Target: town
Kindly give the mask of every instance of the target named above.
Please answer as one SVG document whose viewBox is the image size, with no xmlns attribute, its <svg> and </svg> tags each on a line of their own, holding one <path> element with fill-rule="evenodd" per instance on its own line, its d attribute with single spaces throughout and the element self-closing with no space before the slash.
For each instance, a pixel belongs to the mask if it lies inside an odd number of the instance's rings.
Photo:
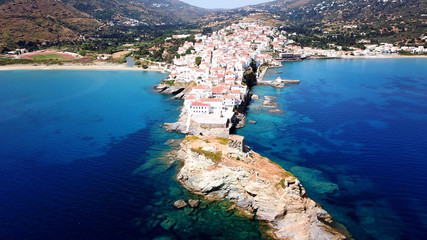
<svg viewBox="0 0 427 240">
<path fill-rule="evenodd" d="M 181 115 L 184 116 L 185 120 L 180 117 L 180 122 L 186 126 L 184 132 L 188 132 L 191 124 L 195 124 L 202 128 L 230 128 L 237 114 L 236 110 L 249 100 L 249 86 L 245 79 L 247 72 L 256 72 L 262 66 L 280 66 L 280 63 L 269 54 L 265 52 L 271 49 L 270 44 L 286 45 L 287 41 L 286 37 L 273 27 L 260 25 L 254 22 L 241 22 L 212 33 L 209 37 L 200 34 L 196 35 L 196 42 L 187 42 L 177 50 L 181 58 L 175 58 L 170 68 L 171 72 L 165 82 L 188 84 L 194 82 L 195 86 L 184 96 L 184 104 Z"/>
</svg>

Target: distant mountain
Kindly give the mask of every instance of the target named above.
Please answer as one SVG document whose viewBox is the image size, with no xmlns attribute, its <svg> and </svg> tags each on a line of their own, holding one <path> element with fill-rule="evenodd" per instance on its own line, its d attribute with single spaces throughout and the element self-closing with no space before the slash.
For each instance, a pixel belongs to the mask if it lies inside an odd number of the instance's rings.
<svg viewBox="0 0 427 240">
<path fill-rule="evenodd" d="M 79 39 L 79 35 L 96 35 L 109 29 L 114 29 L 114 25 L 118 23 L 125 23 L 140 26 L 157 26 L 187 24 L 195 21 L 202 16 L 211 11 L 204 9 L 195 7 L 177 0 L 0 0 L 0 43 L 5 43 L 16 42 L 20 40 L 31 41 L 73 41 Z"/>
</svg>

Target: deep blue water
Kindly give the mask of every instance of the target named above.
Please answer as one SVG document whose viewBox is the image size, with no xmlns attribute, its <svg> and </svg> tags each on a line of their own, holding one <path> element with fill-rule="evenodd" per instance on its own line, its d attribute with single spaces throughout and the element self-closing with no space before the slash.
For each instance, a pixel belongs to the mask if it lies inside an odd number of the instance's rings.
<svg viewBox="0 0 427 240">
<path fill-rule="evenodd" d="M 319 202 L 330 212 L 335 219 L 344 224 L 356 239 L 424 239 L 427 231 L 427 132 L 427 59 L 368 59 L 308 61 L 289 63 L 284 63 L 284 68 L 269 70 L 265 79 L 270 80 L 280 76 L 284 79 L 301 79 L 300 85 L 291 85 L 286 89 L 276 89 L 264 86 L 255 86 L 254 93 L 261 96 L 260 100 L 251 103 L 248 120 L 256 120 L 258 124 L 248 125 L 237 133 L 246 136 L 246 143 L 259 153 L 268 157 L 277 162 L 290 171 L 301 180 L 310 197 Z M 271 113 L 261 107 L 263 95 L 275 96 L 282 113 Z"/>
<path fill-rule="evenodd" d="M 179 199 L 194 198 L 189 193 L 185 192 L 174 178 L 178 164 L 165 154 L 176 144 L 167 140 L 184 137 L 179 134 L 167 132 L 158 125 L 177 120 L 182 101 L 169 101 L 169 97 L 153 92 L 151 88 L 166 76 L 161 73 L 125 71 L 0 71 L 0 239 L 42 239 L 46 240 L 107 239 L 204 239 L 221 237 L 227 239 L 260 239 L 261 235 L 257 221 L 241 218 L 225 210 L 227 206 L 218 203 L 205 205 L 194 211 L 189 208 L 178 210 L 173 207 L 173 202 Z"/>
<path fill-rule="evenodd" d="M 165 75 L 157 73 L 106 71 L 9 71 L 0 73 L 0 225 L 1 239 L 135 239 L 139 234 L 136 228 L 132 227 L 133 218 L 140 217 L 139 211 L 154 193 L 152 189 L 158 189 L 152 178 L 132 173 L 144 162 L 168 148 L 164 143 L 174 134 L 168 134 L 157 126 L 165 121 L 177 118 L 179 102 L 167 101 L 167 98 L 151 91 L 151 87 Z"/>
</svg>

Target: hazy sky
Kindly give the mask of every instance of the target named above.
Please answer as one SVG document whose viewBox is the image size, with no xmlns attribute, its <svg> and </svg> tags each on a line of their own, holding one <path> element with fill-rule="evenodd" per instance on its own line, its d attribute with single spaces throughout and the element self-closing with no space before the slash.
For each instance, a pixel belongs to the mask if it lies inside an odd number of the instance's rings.
<svg viewBox="0 0 427 240">
<path fill-rule="evenodd" d="M 196 6 L 213 9 L 214 8 L 234 8 L 261 3 L 264 2 L 273 1 L 271 0 L 180 0 L 182 1 L 190 4 Z"/>
</svg>

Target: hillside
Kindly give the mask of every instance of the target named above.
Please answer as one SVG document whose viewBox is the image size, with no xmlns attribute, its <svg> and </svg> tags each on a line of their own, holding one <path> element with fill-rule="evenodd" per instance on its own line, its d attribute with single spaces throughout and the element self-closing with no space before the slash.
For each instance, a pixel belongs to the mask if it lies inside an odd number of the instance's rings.
<svg viewBox="0 0 427 240">
<path fill-rule="evenodd" d="M 348 1 L 340 0 L 336 1 L 306 0 L 281 0 L 258 5 L 256 7 L 270 12 L 279 16 L 284 23 L 286 30 L 293 31 L 307 35 L 314 34 L 322 35 L 327 34 L 334 35 L 338 34 L 345 35 L 356 35 L 377 40 L 403 44 L 419 43 L 420 36 L 427 33 L 427 1 L 423 0 L 396 0 L 392 1 L 364 0 L 358 0 Z"/>
<path fill-rule="evenodd" d="M 107 21 L 133 19 L 143 22 L 141 24 L 153 25 L 160 24 L 179 24 L 191 22 L 196 20 L 201 16 L 209 12 L 208 10 L 196 7 L 182 2 L 178 0 L 113 0 L 109 1 L 99 0 L 62 0 L 65 2 L 73 6 L 83 12 L 90 14 L 95 18 Z"/>
<path fill-rule="evenodd" d="M 21 40 L 28 41 L 35 41 L 39 40 L 40 42 L 49 41 L 73 41 L 79 39 L 78 35 L 96 31 L 102 24 L 91 16 L 59 1 L 51 0 L 13 0 L 0 5 L 0 43 L 12 41 L 17 42 Z"/>
<path fill-rule="evenodd" d="M 427 35 L 427 1 L 423 0 L 394 0 L 390 1 L 384 0 L 380 1 L 376 0 L 355 0 L 351 1 L 339 0 L 278 0 L 251 6 L 211 13 L 205 16 L 202 22 L 206 27 L 216 27 L 212 24 L 223 26 L 232 22 L 239 18 L 261 13 L 266 16 L 268 22 L 273 23 L 277 26 L 282 26 L 281 29 L 292 33 L 294 32 L 303 37 L 307 37 L 306 42 L 315 41 L 323 41 L 323 46 L 333 38 L 341 38 L 353 43 L 355 40 L 365 38 L 380 42 L 381 41 L 404 45 L 409 44 L 422 45 L 426 43 L 421 41 L 420 37 Z"/>
<path fill-rule="evenodd" d="M 116 34 L 126 34 L 122 30 L 118 30 L 117 26 L 143 27 L 177 25 L 190 23 L 195 21 L 200 17 L 209 12 L 208 10 L 192 6 L 177 0 L 113 0 L 109 1 L 101 0 L 0 0 L 0 22 L 1 26 L 0 33 L 0 43 L 15 43 L 21 40 L 30 41 L 46 41 L 53 42 L 74 41 L 80 39 L 80 34 L 86 37 L 97 36 L 108 36 L 110 30 Z"/>
</svg>

